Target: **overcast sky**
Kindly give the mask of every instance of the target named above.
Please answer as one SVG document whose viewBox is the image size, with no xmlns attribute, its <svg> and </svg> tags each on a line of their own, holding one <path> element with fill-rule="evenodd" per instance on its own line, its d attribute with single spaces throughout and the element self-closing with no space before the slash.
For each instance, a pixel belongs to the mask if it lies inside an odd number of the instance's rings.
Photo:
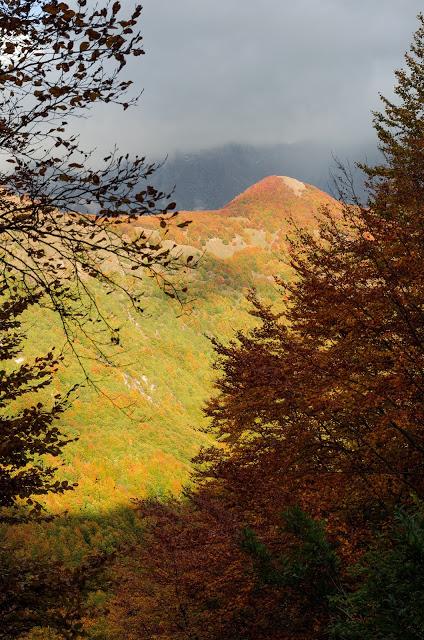
<svg viewBox="0 0 424 640">
<path fill-rule="evenodd" d="M 92 141 L 117 142 L 123 150 L 156 155 L 217 146 L 228 142 L 257 143 L 295 142 L 309 140 L 329 142 L 336 150 L 338 144 L 365 143 L 372 139 L 370 110 L 378 106 L 378 92 L 390 96 L 394 81 L 393 70 L 402 65 L 402 57 L 418 24 L 415 18 L 423 3 L 415 0 L 144 0 L 142 26 L 146 55 L 128 64 L 127 73 L 144 92 L 138 107 L 121 115 L 104 108 L 83 126 Z M 132 2 L 121 0 L 122 5 L 132 6 Z"/>
</svg>

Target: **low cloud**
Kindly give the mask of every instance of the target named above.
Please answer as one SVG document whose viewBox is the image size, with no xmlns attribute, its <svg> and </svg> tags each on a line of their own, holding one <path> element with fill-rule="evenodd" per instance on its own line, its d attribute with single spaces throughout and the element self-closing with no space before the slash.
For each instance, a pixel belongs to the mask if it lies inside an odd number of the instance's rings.
<svg viewBox="0 0 424 640">
<path fill-rule="evenodd" d="M 85 137 L 93 144 L 117 143 L 125 150 L 159 156 L 179 149 L 194 150 L 234 142 L 261 144 L 308 140 L 325 141 L 335 147 L 372 139 L 371 110 L 379 107 L 378 92 L 391 96 L 394 82 L 394 69 L 402 65 L 402 54 L 407 50 L 417 23 L 415 17 L 422 4 L 416 0 L 319 0 L 298 0 L 290 3 L 279 0 L 145 0 L 142 27 L 147 55 L 130 62 L 126 72 L 144 92 L 138 108 L 124 113 L 99 108 L 94 118 L 82 124 Z M 125 0 L 123 6 L 133 4 Z"/>
</svg>

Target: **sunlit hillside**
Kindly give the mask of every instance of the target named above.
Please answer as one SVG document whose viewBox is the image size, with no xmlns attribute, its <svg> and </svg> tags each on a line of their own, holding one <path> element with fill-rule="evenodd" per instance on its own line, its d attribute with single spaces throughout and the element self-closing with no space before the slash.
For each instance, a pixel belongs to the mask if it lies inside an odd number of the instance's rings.
<svg viewBox="0 0 424 640">
<path fill-rule="evenodd" d="M 70 410 L 63 418 L 63 431 L 80 439 L 65 448 L 60 476 L 79 484 L 73 492 L 47 498 L 47 510 L 67 515 L 48 524 L 13 527 L 13 545 L 19 546 L 23 538 L 37 538 L 37 552 L 79 560 L 91 547 L 111 549 L 125 530 L 127 538 L 136 525 L 131 505 L 131 498 L 177 491 L 189 480 L 190 459 L 208 437 L 198 429 L 206 424 L 201 407 L 212 391 L 213 371 L 211 367 L 213 355 L 209 337 L 214 336 L 226 340 L 252 320 L 247 315 L 246 290 L 253 285 L 269 300 L 275 297 L 274 275 L 289 277 L 285 249 L 290 217 L 299 225 L 312 226 L 321 205 L 338 206 L 330 196 L 313 187 L 290 178 L 273 176 L 263 180 L 240 195 L 221 210 L 205 212 L 182 212 L 177 221 L 193 220 L 187 228 L 173 228 L 173 239 L 187 252 L 193 251 L 202 256 L 198 267 L 190 275 L 189 290 L 192 303 L 182 309 L 151 284 L 146 293 L 145 314 L 138 315 L 118 295 L 104 299 L 115 321 L 121 328 L 121 345 L 112 351 L 115 365 L 106 360 L 86 360 L 85 365 L 95 386 L 87 384 L 79 389 Z M 23 357 L 33 357 L 65 342 L 58 322 L 43 312 L 28 318 L 29 346 Z M 69 352 L 54 389 L 66 390 L 83 377 L 80 366 Z M 128 231 L 137 232 L 137 227 L 152 229 L 158 227 L 155 220 L 142 218 Z"/>
</svg>

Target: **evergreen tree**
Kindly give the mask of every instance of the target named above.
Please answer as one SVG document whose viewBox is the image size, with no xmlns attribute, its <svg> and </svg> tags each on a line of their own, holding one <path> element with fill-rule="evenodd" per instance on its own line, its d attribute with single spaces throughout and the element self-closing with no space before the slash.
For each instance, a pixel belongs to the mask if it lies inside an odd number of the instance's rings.
<svg viewBox="0 0 424 640">
<path fill-rule="evenodd" d="M 394 527 L 377 541 L 363 559 L 352 571 L 356 586 L 351 592 L 344 592 L 331 600 L 337 615 L 330 629 L 330 636 L 335 640 L 422 640 L 424 636 L 424 521 L 422 507 L 409 512 L 398 513 Z"/>
</svg>

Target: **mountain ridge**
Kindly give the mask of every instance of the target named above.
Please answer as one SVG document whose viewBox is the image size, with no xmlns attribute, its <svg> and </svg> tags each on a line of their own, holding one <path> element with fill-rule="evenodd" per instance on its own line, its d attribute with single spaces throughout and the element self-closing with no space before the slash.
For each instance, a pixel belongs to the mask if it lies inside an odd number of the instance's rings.
<svg viewBox="0 0 424 640">
<path fill-rule="evenodd" d="M 264 145 L 229 144 L 218 147 L 189 152 L 179 151 L 165 160 L 159 161 L 159 168 L 152 178 L 160 190 L 167 192 L 175 186 L 174 198 L 179 209 L 190 210 L 212 210 L 219 209 L 251 185 L 268 175 L 289 175 L 327 191 L 332 183 L 332 169 L 336 171 L 335 157 L 339 159 L 347 166 L 355 168 L 355 161 L 371 163 L 380 161 L 380 155 L 373 141 L 361 141 L 354 145 L 323 143 L 305 141 L 300 143 Z M 363 176 L 360 171 L 353 171 L 356 192 L 363 196 Z"/>
<path fill-rule="evenodd" d="M 323 207 L 329 207 L 334 211 L 338 211 L 341 205 L 327 193 L 314 186 L 288 176 L 271 175 L 264 178 L 250 186 L 221 208 L 215 210 L 179 211 L 178 224 L 191 222 L 187 227 L 181 228 L 174 226 L 169 237 L 174 242 L 187 250 L 191 247 L 195 251 L 205 251 L 223 259 L 231 258 L 240 251 L 250 248 L 284 250 L 286 246 L 286 235 L 290 232 L 291 220 L 297 225 L 310 228 L 317 224 L 316 219 Z M 157 224 L 154 218 L 139 218 L 132 226 L 151 231 Z"/>
</svg>

